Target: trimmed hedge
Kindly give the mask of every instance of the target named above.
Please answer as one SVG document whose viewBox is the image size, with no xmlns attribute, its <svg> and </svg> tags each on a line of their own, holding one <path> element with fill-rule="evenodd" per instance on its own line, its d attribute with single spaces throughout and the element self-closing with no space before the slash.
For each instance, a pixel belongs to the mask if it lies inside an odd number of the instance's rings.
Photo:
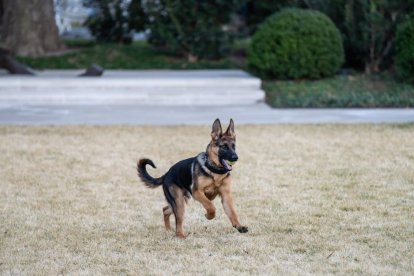
<svg viewBox="0 0 414 276">
<path fill-rule="evenodd" d="M 248 63 L 251 68 L 261 76 L 265 78 L 290 79 L 299 79 L 303 78 L 316 79 L 332 76 L 336 73 L 344 61 L 344 53 L 341 35 L 339 31 L 330 19 L 319 11 L 296 9 L 291 8 L 283 10 L 267 18 L 254 35 L 248 51 Z"/>
<path fill-rule="evenodd" d="M 340 76 L 319 80 L 289 81 L 278 81 L 264 82 L 263 88 L 266 92 L 266 99 L 267 103 L 276 108 L 386 108 L 390 107 L 395 108 L 410 108 L 414 107 L 414 86 L 398 82 L 393 79 L 388 79 L 384 77 L 380 79 L 372 78 L 365 75 L 358 75 L 354 76 Z"/>
<path fill-rule="evenodd" d="M 404 23 L 398 27 L 396 37 L 396 66 L 399 77 L 405 82 L 414 83 L 414 18 L 411 18 Z"/>
</svg>

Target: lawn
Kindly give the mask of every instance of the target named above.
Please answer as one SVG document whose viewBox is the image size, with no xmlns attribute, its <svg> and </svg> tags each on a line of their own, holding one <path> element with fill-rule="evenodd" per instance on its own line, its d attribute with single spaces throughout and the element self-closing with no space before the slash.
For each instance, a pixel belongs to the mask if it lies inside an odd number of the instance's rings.
<svg viewBox="0 0 414 276">
<path fill-rule="evenodd" d="M 408 275 L 414 272 L 414 219 L 414 125 L 358 125 L 236 126 L 239 160 L 234 172 L 234 192 L 236 207 L 243 223 L 249 226 L 250 232 L 242 235 L 232 228 L 220 206 L 220 200 L 216 199 L 217 217 L 211 221 L 205 220 L 203 207 L 197 202 L 191 201 L 187 209 L 186 230 L 191 233 L 185 240 L 176 239 L 173 233 L 164 231 L 161 208 L 165 205 L 161 189 L 149 190 L 136 178 L 135 163 L 139 157 L 151 157 L 159 168 L 149 172 L 157 177 L 163 173 L 177 160 L 195 155 L 204 149 L 209 137 L 210 126 L 185 127 L 81 126 L 44 127 L 0 126 L 0 274 L 195 274 L 321 274 Z"/>
</svg>

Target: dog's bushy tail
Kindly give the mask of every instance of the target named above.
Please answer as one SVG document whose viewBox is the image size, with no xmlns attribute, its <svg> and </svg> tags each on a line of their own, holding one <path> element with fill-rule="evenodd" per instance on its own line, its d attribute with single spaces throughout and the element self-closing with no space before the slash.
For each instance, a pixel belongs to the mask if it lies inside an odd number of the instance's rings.
<svg viewBox="0 0 414 276">
<path fill-rule="evenodd" d="M 146 165 L 150 165 L 154 168 L 156 168 L 152 160 L 145 158 L 144 159 L 140 159 L 137 164 L 137 168 L 138 176 L 144 183 L 147 187 L 152 188 L 156 188 L 163 184 L 164 180 L 164 176 L 163 176 L 159 178 L 154 178 L 148 174 L 147 170 L 146 169 Z"/>
</svg>

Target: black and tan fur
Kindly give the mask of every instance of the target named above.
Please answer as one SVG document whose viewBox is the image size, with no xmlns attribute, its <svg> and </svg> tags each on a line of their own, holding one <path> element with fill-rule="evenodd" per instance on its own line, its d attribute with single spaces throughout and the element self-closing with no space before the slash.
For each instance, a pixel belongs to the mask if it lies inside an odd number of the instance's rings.
<svg viewBox="0 0 414 276">
<path fill-rule="evenodd" d="M 206 218 L 210 220 L 215 217 L 216 209 L 212 201 L 219 195 L 225 212 L 229 218 L 231 223 L 239 232 L 243 233 L 248 232 L 247 226 L 242 226 L 234 207 L 232 192 L 232 178 L 230 172 L 232 170 L 231 161 L 235 162 L 238 158 L 235 149 L 236 138 L 233 120 L 231 120 L 227 130 L 223 133 L 220 121 L 216 119 L 212 127 L 211 140 L 207 147 L 206 151 L 194 157 L 180 161 L 171 167 L 168 172 L 159 178 L 154 178 L 150 176 L 146 170 L 146 164 L 155 168 L 154 163 L 149 159 L 139 159 L 137 169 L 138 175 L 143 182 L 150 188 L 154 188 L 162 186 L 168 205 L 163 208 L 164 220 L 165 226 L 167 230 L 171 230 L 170 217 L 174 213 L 176 225 L 176 236 L 183 238 L 186 236 L 183 228 L 183 224 L 186 204 L 187 200 L 192 197 L 201 203 L 206 210 Z"/>
</svg>

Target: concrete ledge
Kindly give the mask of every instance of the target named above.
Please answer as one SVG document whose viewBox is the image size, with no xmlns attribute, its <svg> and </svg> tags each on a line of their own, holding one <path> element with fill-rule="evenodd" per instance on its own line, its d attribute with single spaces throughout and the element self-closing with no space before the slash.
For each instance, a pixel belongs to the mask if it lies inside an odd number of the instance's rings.
<svg viewBox="0 0 414 276">
<path fill-rule="evenodd" d="M 3 75 L 0 78 L 0 104 L 15 104 L 30 105 L 53 104 L 123 104 L 146 105 L 205 105 L 207 102 L 212 105 L 238 105 L 253 104 L 263 101 L 264 93 L 261 89 L 261 80 L 240 70 L 201 70 L 179 71 L 162 70 L 156 71 L 106 71 L 103 77 L 77 77 L 82 71 L 65 71 L 53 70 L 39 73 L 36 77 Z"/>
<path fill-rule="evenodd" d="M 115 104 L 130 105 L 217 105 L 221 106 L 226 105 L 242 105 L 253 104 L 261 101 L 263 97 L 263 92 L 258 90 L 244 91 L 234 91 L 214 90 L 201 93 L 198 91 L 147 91 L 143 90 L 139 91 L 128 91 L 124 89 L 117 91 L 101 91 L 95 89 L 91 90 L 59 91 L 58 92 L 50 93 L 43 91 L 24 91 L 18 92 L 0 93 L 0 103 L 5 104 L 32 105 L 41 105 L 45 104 L 54 105 L 62 105 L 66 104 L 83 105 Z"/>
<path fill-rule="evenodd" d="M 162 77 L 145 79 L 143 78 L 108 78 L 90 77 L 68 78 L 49 78 L 27 77 L 11 77 L 9 78 L 1 78 L 0 88 L 19 89 L 53 88 L 57 89 L 60 88 L 66 89 L 73 88 L 86 88 L 84 87 L 97 88 L 136 87 L 203 87 L 207 86 L 212 87 L 245 87 L 256 88 L 260 87 L 261 83 L 259 79 L 252 78 L 250 79 L 228 78 L 217 79 L 213 78 L 196 78 L 186 79 L 185 77 L 181 79 L 161 78 Z"/>
</svg>

